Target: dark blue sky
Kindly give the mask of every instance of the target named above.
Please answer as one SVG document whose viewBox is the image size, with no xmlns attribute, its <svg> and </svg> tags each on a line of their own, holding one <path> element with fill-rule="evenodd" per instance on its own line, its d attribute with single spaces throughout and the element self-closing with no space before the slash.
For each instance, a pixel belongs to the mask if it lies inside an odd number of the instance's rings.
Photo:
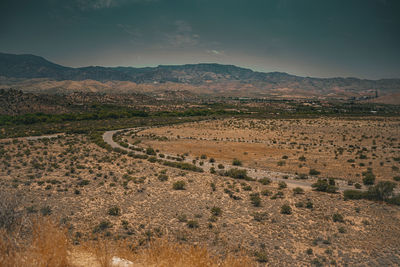
<svg viewBox="0 0 400 267">
<path fill-rule="evenodd" d="M 212 0 L 36 0 L 23 1 L 12 0 L 1 0 L 0 5 L 0 52 L 37 54 L 62 65 L 73 66 L 102 65 L 107 66 L 153 66 L 161 64 L 174 64 L 212 62 L 237 65 L 263 71 L 282 71 L 303 76 L 331 77 L 336 76 L 354 76 L 364 78 L 400 78 L 400 1 L 396 0 Z"/>
</svg>

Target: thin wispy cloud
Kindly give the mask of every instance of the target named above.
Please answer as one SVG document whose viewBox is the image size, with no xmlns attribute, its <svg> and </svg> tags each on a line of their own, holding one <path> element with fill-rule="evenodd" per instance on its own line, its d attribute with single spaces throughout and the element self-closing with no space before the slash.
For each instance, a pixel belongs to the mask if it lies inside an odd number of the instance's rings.
<svg viewBox="0 0 400 267">
<path fill-rule="evenodd" d="M 200 36 L 194 32 L 191 26 L 188 22 L 182 20 L 178 20 L 174 22 L 175 30 L 172 32 L 164 33 L 164 36 L 167 43 L 171 46 L 177 48 L 182 48 L 190 46 L 195 46 L 199 44 L 200 40 Z"/>
<path fill-rule="evenodd" d="M 221 50 L 211 49 L 213 50 L 206 50 L 206 53 L 211 55 L 218 56 L 224 56 L 225 54 L 225 52 Z"/>
</svg>

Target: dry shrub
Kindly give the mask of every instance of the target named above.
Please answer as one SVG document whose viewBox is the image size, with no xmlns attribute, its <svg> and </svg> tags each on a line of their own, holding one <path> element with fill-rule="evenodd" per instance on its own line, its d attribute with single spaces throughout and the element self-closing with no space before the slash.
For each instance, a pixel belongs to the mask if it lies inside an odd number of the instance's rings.
<svg viewBox="0 0 400 267">
<path fill-rule="evenodd" d="M 206 248 L 198 246 L 188 245 L 171 242 L 165 239 L 156 239 L 148 244 L 149 247 L 134 251 L 128 243 L 123 241 L 114 241 L 101 238 L 95 241 L 85 243 L 81 248 L 87 251 L 95 257 L 100 266 L 105 267 L 111 266 L 111 261 L 114 256 L 133 262 L 133 266 L 173 267 L 187 267 L 185 266 L 201 267 L 205 266 L 238 267 L 254 266 L 255 264 L 251 258 L 243 254 L 237 255 L 229 254 L 227 258 L 223 259 L 218 258 L 211 255 Z"/>
<path fill-rule="evenodd" d="M 32 242 L 27 252 L 27 257 L 30 263 L 34 263 L 32 265 L 40 267 L 43 266 L 53 266 L 55 267 L 68 266 L 68 262 L 67 258 L 68 254 L 69 241 L 67 235 L 66 229 L 62 228 L 50 219 L 48 218 L 42 218 L 33 222 L 32 233 Z"/>
<path fill-rule="evenodd" d="M 21 235 L 21 233 L 16 231 L 8 232 L 3 229 L 0 230 L 0 266 L 33 266 L 38 267 L 51 266 L 57 267 L 68 266 L 67 256 L 68 252 L 68 246 L 69 242 L 66 234 L 66 230 L 61 228 L 55 223 L 48 218 L 41 218 L 33 221 L 28 235 Z"/>
<path fill-rule="evenodd" d="M 18 266 L 22 266 L 21 255 L 17 240 L 8 232 L 4 229 L 0 229 L 0 266 L 9 267 Z"/>
<path fill-rule="evenodd" d="M 202 247 L 169 242 L 165 239 L 159 239 L 150 243 L 149 247 L 140 251 L 136 256 L 135 263 L 145 266 L 173 266 L 177 267 L 192 266 L 196 267 L 209 266 L 231 266 L 235 267 L 244 266 L 253 266 L 254 262 L 248 257 L 244 255 L 235 256 L 231 255 L 223 260 L 212 256 L 205 247 Z"/>
<path fill-rule="evenodd" d="M 102 237 L 98 237 L 93 241 L 89 241 L 82 244 L 81 248 L 89 252 L 94 256 L 101 267 L 107 267 L 111 266 L 111 261 L 113 256 L 117 256 L 121 258 L 133 261 L 134 257 L 134 253 L 132 249 L 132 245 L 125 241 L 121 240 L 117 241 L 113 241 L 106 239 Z"/>
</svg>

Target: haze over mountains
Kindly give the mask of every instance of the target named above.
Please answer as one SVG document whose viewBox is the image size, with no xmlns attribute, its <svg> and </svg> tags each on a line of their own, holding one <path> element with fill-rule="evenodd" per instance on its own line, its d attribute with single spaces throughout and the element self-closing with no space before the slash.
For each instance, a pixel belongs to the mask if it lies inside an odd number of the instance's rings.
<svg viewBox="0 0 400 267">
<path fill-rule="evenodd" d="M 105 67 L 93 66 L 76 68 L 61 66 L 36 55 L 19 55 L 0 53 L 0 88 L 14 88 L 32 92 L 61 93 L 71 91 L 80 91 L 126 93 L 133 92 L 174 91 L 186 91 L 197 94 L 214 95 L 282 97 L 286 98 L 311 97 L 357 97 L 374 96 L 377 89 L 382 96 L 393 95 L 396 99 L 400 90 L 400 79 L 369 80 L 354 78 L 319 78 L 301 77 L 280 72 L 272 72 L 266 73 L 254 71 L 232 65 L 210 64 L 164 65 L 153 67 L 138 68 L 132 67 Z"/>
</svg>

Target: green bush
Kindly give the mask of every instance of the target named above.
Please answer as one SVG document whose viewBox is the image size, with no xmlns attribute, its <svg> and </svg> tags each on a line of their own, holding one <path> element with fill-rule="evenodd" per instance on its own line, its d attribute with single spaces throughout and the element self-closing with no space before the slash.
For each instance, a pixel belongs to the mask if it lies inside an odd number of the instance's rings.
<svg viewBox="0 0 400 267">
<path fill-rule="evenodd" d="M 242 166 L 242 162 L 239 160 L 235 158 L 232 162 L 232 165 L 237 166 Z"/>
<path fill-rule="evenodd" d="M 112 227 L 112 226 L 111 222 L 110 222 L 106 220 L 103 220 L 105 221 L 101 221 L 93 230 L 93 233 L 97 233 L 105 230 Z"/>
<path fill-rule="evenodd" d="M 339 213 L 334 213 L 332 216 L 333 222 L 344 222 L 344 218 L 343 215 L 342 215 Z"/>
<path fill-rule="evenodd" d="M 168 179 L 168 175 L 164 174 L 159 174 L 158 176 L 158 180 L 163 181 L 167 181 Z"/>
<path fill-rule="evenodd" d="M 375 181 L 376 178 L 371 169 L 366 170 L 368 171 L 362 173 L 363 177 L 363 181 L 364 185 L 372 185 L 376 182 Z"/>
<path fill-rule="evenodd" d="M 310 169 L 309 171 L 309 175 L 311 175 L 315 176 L 320 174 L 320 172 L 314 169 Z"/>
<path fill-rule="evenodd" d="M 393 196 L 394 188 L 396 187 L 396 183 L 389 181 L 380 181 L 378 184 L 369 188 L 367 193 L 367 197 L 373 200 L 387 201 Z"/>
<path fill-rule="evenodd" d="M 120 216 L 121 214 L 121 210 L 118 206 L 114 206 L 110 208 L 109 207 L 108 214 L 108 215 L 113 216 Z"/>
<path fill-rule="evenodd" d="M 233 168 L 225 172 L 225 176 L 228 176 L 237 179 L 242 179 L 250 181 L 253 180 L 251 177 L 247 176 L 247 171 L 243 169 L 242 169 Z"/>
<path fill-rule="evenodd" d="M 189 220 L 188 222 L 187 220 L 187 225 L 188 227 L 193 229 L 194 228 L 199 228 L 199 224 L 197 220 Z"/>
<path fill-rule="evenodd" d="M 287 214 L 287 215 L 292 213 L 292 208 L 289 206 L 291 205 L 285 204 L 281 206 L 280 214 L 281 213 L 282 214 Z"/>
<path fill-rule="evenodd" d="M 197 172 L 203 172 L 205 171 L 201 168 L 189 163 L 181 162 L 164 161 L 163 164 L 165 166 L 167 166 L 181 169 L 186 170 Z"/>
<path fill-rule="evenodd" d="M 278 184 L 279 189 L 282 189 L 287 188 L 287 184 L 283 181 L 280 181 Z"/>
<path fill-rule="evenodd" d="M 254 193 L 250 194 L 250 200 L 253 206 L 257 207 L 261 206 L 261 199 L 259 193 Z"/>
<path fill-rule="evenodd" d="M 300 187 L 297 187 L 293 189 L 293 193 L 296 195 L 297 194 L 304 194 L 304 189 Z"/>
<path fill-rule="evenodd" d="M 345 200 L 350 199 L 355 200 L 365 198 L 365 192 L 364 192 L 357 190 L 345 190 L 343 194 L 344 194 L 344 198 Z"/>
<path fill-rule="evenodd" d="M 270 178 L 266 177 L 263 178 L 258 180 L 258 182 L 264 185 L 267 185 L 271 183 L 272 182 Z"/>
<path fill-rule="evenodd" d="M 211 209 L 211 213 L 215 216 L 219 216 L 222 215 L 222 209 L 219 207 L 215 207 L 215 206 Z"/>
<path fill-rule="evenodd" d="M 147 155 L 151 155 L 155 156 L 156 154 L 155 150 L 153 148 L 149 147 L 146 149 L 146 153 Z"/>
<path fill-rule="evenodd" d="M 332 193 L 336 193 L 338 188 L 336 186 L 330 185 L 326 179 L 317 179 L 319 180 L 315 183 L 311 185 L 314 190 L 322 192 Z"/>
<path fill-rule="evenodd" d="M 185 190 L 186 183 L 184 183 L 186 182 L 181 180 L 179 181 L 178 181 L 174 183 L 173 184 L 173 189 L 176 190 Z"/>
</svg>

